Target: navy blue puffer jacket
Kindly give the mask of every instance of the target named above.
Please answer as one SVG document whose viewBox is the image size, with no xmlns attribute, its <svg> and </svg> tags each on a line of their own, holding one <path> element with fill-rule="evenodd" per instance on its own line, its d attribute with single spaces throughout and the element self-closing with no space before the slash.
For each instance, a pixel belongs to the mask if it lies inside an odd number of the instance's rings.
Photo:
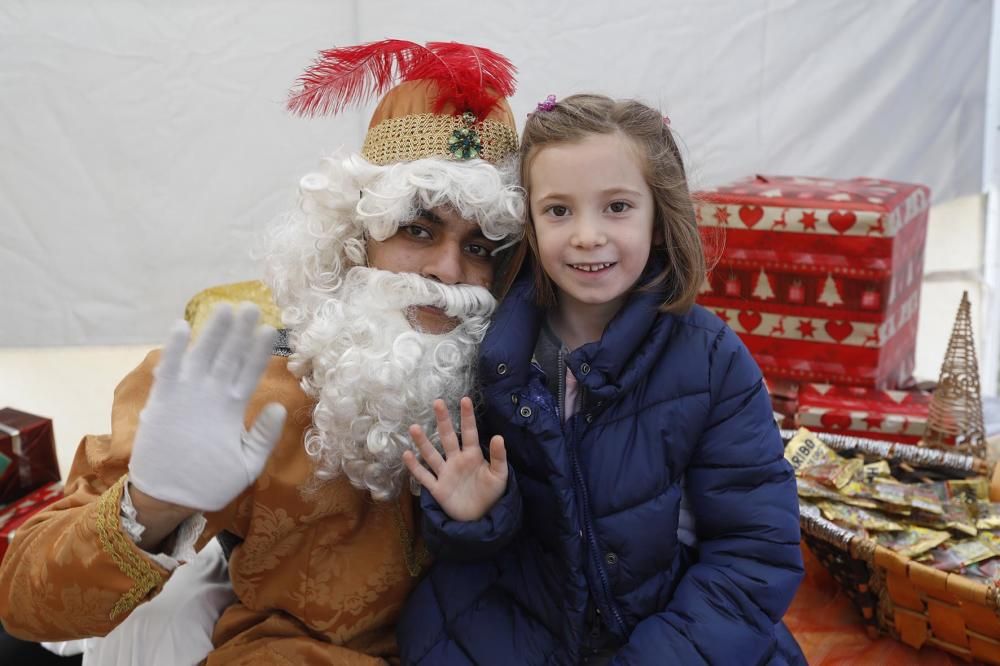
<svg viewBox="0 0 1000 666">
<path fill-rule="evenodd" d="M 533 304 L 531 282 L 522 276 L 500 307 L 481 350 L 480 374 L 486 413 L 479 432 L 504 435 L 512 472 L 506 495 L 486 517 L 476 522 L 452 522 L 425 491 L 423 498 L 425 535 L 438 560 L 407 603 L 398 631 L 404 664 L 580 664 L 591 628 L 586 616 L 599 618 L 615 646 L 614 664 L 723 664 L 804 663 L 797 645 L 780 621 L 802 577 L 795 479 L 783 451 L 759 370 L 736 335 L 714 315 L 697 306 L 683 317 L 657 312 L 661 294 L 637 291 L 607 328 L 601 340 L 575 349 L 566 363 L 588 395 L 588 406 L 562 424 L 541 370 L 531 360 L 544 313 Z M 682 482 L 685 486 L 699 541 L 692 550 L 677 541 Z"/>
</svg>

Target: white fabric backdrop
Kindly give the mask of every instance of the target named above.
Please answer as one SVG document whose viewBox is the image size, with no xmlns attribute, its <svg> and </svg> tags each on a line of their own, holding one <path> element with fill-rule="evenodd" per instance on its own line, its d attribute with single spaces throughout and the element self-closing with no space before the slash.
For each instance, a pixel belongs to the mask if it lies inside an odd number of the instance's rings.
<svg viewBox="0 0 1000 666">
<path fill-rule="evenodd" d="M 511 58 L 520 69 L 520 89 L 512 104 L 520 118 L 550 92 L 560 96 L 586 90 L 643 98 L 664 108 L 687 147 L 696 185 L 708 186 L 758 172 L 838 177 L 875 176 L 926 183 L 939 201 L 980 190 L 991 0 L 758 0 L 508 1 L 503 3 L 297 0 L 278 3 L 264 0 L 130 1 L 5 0 L 0 6 L 0 342 L 0 346 L 156 343 L 189 297 L 205 286 L 258 276 L 248 252 L 257 231 L 294 202 L 296 181 L 322 155 L 337 148 L 357 149 L 369 111 L 310 121 L 288 117 L 282 108 L 285 92 L 318 49 L 393 36 L 421 41 L 454 39 L 492 47 Z"/>
</svg>

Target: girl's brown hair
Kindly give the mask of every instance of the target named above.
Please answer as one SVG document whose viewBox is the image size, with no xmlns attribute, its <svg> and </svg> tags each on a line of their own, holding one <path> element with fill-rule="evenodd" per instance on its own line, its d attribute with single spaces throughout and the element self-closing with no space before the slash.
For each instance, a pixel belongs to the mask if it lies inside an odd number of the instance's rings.
<svg viewBox="0 0 1000 666">
<path fill-rule="evenodd" d="M 615 100 L 601 95 L 577 94 L 560 101 L 550 110 L 540 110 L 527 117 L 520 148 L 520 180 L 528 195 L 526 235 L 528 243 L 521 243 L 514 266 L 521 264 L 529 248 L 534 258 L 533 267 L 538 303 L 548 308 L 556 302 L 554 285 L 541 268 L 535 231 L 530 208 L 530 166 L 539 150 L 549 145 L 572 143 L 594 134 L 620 134 L 632 140 L 643 158 L 643 172 L 655 203 L 654 226 L 654 245 L 651 258 L 657 255 L 663 258 L 664 268 L 653 280 L 645 285 L 645 289 L 664 289 L 665 298 L 660 310 L 667 312 L 684 313 L 693 305 L 705 275 L 705 262 L 692 201 L 681 156 L 669 127 L 660 112 L 634 100 Z"/>
</svg>

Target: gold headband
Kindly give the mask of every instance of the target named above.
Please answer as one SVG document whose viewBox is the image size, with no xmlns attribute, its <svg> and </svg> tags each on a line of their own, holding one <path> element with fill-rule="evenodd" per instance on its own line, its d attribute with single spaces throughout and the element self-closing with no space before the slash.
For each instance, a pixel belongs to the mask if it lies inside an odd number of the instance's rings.
<svg viewBox="0 0 1000 666">
<path fill-rule="evenodd" d="M 490 119 L 479 121 L 469 112 L 461 115 L 422 113 L 389 118 L 369 128 L 362 150 L 362 156 L 372 164 L 383 165 L 432 157 L 459 160 L 479 158 L 494 164 L 499 163 L 517 151 L 518 141 L 516 132 L 510 125 Z"/>
</svg>

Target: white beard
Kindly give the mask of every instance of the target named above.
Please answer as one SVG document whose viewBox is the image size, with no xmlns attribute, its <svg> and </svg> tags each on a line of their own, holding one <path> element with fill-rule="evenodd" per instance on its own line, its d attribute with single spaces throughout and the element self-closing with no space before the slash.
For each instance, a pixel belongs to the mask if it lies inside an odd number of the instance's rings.
<svg viewBox="0 0 1000 666">
<path fill-rule="evenodd" d="M 317 399 L 312 426 L 306 433 L 305 448 L 317 465 L 316 478 L 324 481 L 344 473 L 355 487 L 369 491 L 375 499 L 384 500 L 397 496 L 408 474 L 400 456 L 406 449 L 415 450 L 407 429 L 413 422 L 422 426 L 435 444 L 439 445 L 431 403 L 441 397 L 452 410 L 474 387 L 478 347 L 485 335 L 496 301 L 486 289 L 464 285 L 448 286 L 408 273 L 399 274 L 356 266 L 348 271 L 340 287 L 334 292 L 312 291 L 308 302 L 295 309 L 311 313 L 304 328 L 289 333 L 292 351 L 288 368 L 301 379 L 302 390 Z M 416 331 L 406 313 L 421 305 L 437 307 L 460 322 L 452 331 L 438 335 Z"/>
</svg>

